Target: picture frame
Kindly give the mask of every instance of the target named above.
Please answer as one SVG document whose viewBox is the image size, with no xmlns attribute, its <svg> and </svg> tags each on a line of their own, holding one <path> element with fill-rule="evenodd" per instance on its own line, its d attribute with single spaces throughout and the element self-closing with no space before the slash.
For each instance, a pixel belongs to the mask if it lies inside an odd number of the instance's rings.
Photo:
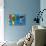
<svg viewBox="0 0 46 46">
<path fill-rule="evenodd" d="M 18 25 L 25 25 L 25 16 L 23 15 L 19 16 L 21 15 L 11 14 L 9 16 L 9 25 L 12 25 L 10 26 L 15 25 L 13 26 Z"/>
</svg>

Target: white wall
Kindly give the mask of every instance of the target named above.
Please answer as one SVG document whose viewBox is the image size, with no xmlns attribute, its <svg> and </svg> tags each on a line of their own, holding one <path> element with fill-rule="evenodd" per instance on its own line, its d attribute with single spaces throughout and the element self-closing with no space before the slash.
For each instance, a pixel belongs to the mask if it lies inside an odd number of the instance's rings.
<svg viewBox="0 0 46 46">
<path fill-rule="evenodd" d="M 46 8 L 46 0 L 40 0 L 40 5 L 41 9 L 42 9 Z"/>
<path fill-rule="evenodd" d="M 43 11 L 41 10 L 46 9 L 46 0 L 40 0 L 40 10 Z M 45 26 L 46 26 L 46 11 L 44 11 L 42 17 L 43 17 L 43 21 L 44 22 L 40 21 L 40 25 Z"/>
<path fill-rule="evenodd" d="M 0 0 L 0 41 L 4 41 L 4 7 L 3 9 L 4 4 L 4 0 Z"/>
</svg>

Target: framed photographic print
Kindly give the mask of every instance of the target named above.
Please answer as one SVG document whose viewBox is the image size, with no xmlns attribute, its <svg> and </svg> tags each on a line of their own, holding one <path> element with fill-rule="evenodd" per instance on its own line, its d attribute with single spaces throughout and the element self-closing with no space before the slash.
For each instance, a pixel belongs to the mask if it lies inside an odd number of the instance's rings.
<svg viewBox="0 0 46 46">
<path fill-rule="evenodd" d="M 10 14 L 9 17 L 9 25 L 25 25 L 25 16 L 24 15 L 22 16 L 14 14 L 15 15 Z"/>
</svg>

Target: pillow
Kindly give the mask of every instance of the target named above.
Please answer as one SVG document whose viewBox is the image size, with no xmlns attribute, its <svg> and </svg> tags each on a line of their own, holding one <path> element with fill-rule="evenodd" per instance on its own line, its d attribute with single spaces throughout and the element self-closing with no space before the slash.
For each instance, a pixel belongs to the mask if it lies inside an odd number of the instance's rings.
<svg viewBox="0 0 46 46">
<path fill-rule="evenodd" d="M 4 46 L 6 45 L 9 46 L 17 46 L 16 42 L 12 41 L 8 41 L 8 43 L 7 41 L 5 45 L 4 43 Z"/>
<path fill-rule="evenodd" d="M 32 44 L 33 40 L 33 36 L 30 32 L 26 35 L 23 46 L 30 46 Z"/>
<path fill-rule="evenodd" d="M 25 37 L 21 39 L 17 42 L 17 46 L 23 46 L 25 38 Z"/>
</svg>

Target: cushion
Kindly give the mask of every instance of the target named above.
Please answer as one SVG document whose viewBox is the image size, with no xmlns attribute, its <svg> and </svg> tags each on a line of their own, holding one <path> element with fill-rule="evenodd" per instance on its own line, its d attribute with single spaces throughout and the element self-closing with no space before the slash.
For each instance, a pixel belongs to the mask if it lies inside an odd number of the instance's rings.
<svg viewBox="0 0 46 46">
<path fill-rule="evenodd" d="M 22 38 L 17 42 L 17 46 L 23 46 L 25 37 L 23 38 Z"/>
</svg>

